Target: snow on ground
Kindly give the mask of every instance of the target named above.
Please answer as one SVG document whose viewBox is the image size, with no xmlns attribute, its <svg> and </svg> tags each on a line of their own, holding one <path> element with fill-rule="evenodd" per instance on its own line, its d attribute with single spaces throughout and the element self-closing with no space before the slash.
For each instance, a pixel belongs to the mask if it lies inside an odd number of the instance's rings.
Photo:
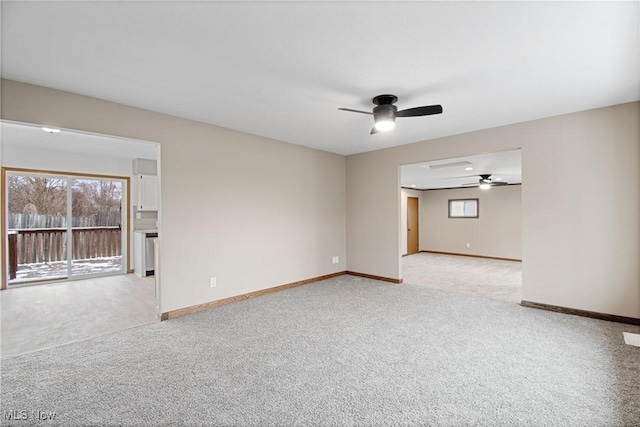
<svg viewBox="0 0 640 427">
<path fill-rule="evenodd" d="M 66 277 L 67 273 L 67 261 L 57 261 L 59 262 L 42 263 L 20 264 L 18 266 L 17 276 L 15 282 L 27 280 L 40 280 L 50 278 Z M 110 257 L 86 259 L 72 260 L 72 275 L 79 275 L 116 272 L 121 270 L 122 260 L 121 256 Z"/>
</svg>

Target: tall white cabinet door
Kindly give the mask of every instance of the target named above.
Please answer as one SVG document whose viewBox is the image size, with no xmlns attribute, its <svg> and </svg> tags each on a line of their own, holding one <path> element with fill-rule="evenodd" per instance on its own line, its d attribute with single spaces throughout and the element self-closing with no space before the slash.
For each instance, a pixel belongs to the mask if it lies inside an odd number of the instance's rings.
<svg viewBox="0 0 640 427">
<path fill-rule="evenodd" d="M 157 176 L 149 175 L 139 175 L 139 184 L 138 203 L 137 210 L 142 211 L 157 211 L 158 209 L 159 181 Z"/>
<path fill-rule="evenodd" d="M 145 277 L 144 254 L 144 248 L 146 234 L 143 232 L 134 232 L 133 246 L 134 262 L 134 272 L 137 276 L 141 277 Z"/>
</svg>

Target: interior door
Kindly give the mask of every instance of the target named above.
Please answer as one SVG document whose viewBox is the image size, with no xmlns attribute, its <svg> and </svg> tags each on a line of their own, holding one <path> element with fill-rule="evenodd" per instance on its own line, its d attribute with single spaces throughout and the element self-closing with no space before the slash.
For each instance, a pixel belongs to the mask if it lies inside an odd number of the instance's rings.
<svg viewBox="0 0 640 427">
<path fill-rule="evenodd" d="M 407 202 L 407 254 L 414 254 L 419 252 L 419 217 L 418 198 L 408 197 Z"/>
</svg>

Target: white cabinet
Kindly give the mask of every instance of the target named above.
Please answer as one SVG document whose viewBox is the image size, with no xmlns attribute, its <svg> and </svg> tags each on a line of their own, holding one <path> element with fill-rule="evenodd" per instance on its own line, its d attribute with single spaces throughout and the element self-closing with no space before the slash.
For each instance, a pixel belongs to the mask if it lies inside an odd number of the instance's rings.
<svg viewBox="0 0 640 427">
<path fill-rule="evenodd" d="M 137 211 L 158 211 L 159 181 L 157 176 L 149 175 L 137 175 L 138 183 L 138 190 Z"/>
</svg>

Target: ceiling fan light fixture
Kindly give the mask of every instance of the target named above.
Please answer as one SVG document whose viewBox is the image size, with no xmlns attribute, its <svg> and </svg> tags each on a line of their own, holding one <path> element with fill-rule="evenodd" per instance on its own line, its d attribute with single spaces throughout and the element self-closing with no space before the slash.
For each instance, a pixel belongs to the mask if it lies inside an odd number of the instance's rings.
<svg viewBox="0 0 640 427">
<path fill-rule="evenodd" d="M 485 182 L 484 182 L 478 186 L 482 190 L 487 190 L 491 188 L 491 185 L 489 183 Z"/>
<path fill-rule="evenodd" d="M 391 130 L 395 127 L 395 124 L 397 108 L 393 105 L 389 104 L 383 104 L 375 107 L 373 111 L 374 119 L 374 127 L 377 132 L 383 132 Z"/>
<path fill-rule="evenodd" d="M 393 129 L 395 126 L 395 118 L 389 117 L 384 117 L 377 119 L 374 126 L 377 131 L 382 132 L 388 131 Z"/>
</svg>

